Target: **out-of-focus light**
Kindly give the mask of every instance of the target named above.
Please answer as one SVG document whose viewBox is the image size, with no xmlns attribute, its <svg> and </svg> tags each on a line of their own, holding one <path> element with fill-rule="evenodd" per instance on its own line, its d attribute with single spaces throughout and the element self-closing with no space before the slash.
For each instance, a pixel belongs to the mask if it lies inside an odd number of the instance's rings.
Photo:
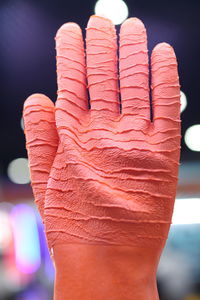
<svg viewBox="0 0 200 300">
<path fill-rule="evenodd" d="M 187 129 L 184 137 L 185 141 L 186 144 L 189 149 L 193 151 L 200 151 L 200 124 L 199 124 L 191 126 Z"/>
<path fill-rule="evenodd" d="M 20 123 L 20 125 L 23 131 L 24 131 L 24 122 L 23 118 L 21 118 Z"/>
<path fill-rule="evenodd" d="M 7 170 L 8 176 L 12 182 L 19 184 L 26 184 L 30 182 L 30 177 L 28 165 L 28 160 L 25 158 L 19 158 L 10 162 L 10 163 Z"/>
<path fill-rule="evenodd" d="M 187 100 L 186 96 L 183 91 L 180 92 L 181 98 L 180 96 L 181 108 L 181 113 L 184 111 L 187 106 Z"/>
<path fill-rule="evenodd" d="M 107 18 L 111 20 L 115 25 L 120 24 L 128 17 L 128 8 L 125 2 L 121 0 L 98 0 L 95 5 L 95 6 L 94 10 L 96 15 L 102 16 Z"/>
<path fill-rule="evenodd" d="M 8 212 L 0 210 L 0 249 L 4 249 L 9 246 L 9 244 L 12 239 L 12 235 L 10 221 L 9 217 Z"/>
<path fill-rule="evenodd" d="M 44 268 L 46 276 L 49 282 L 53 283 L 54 282 L 55 274 L 54 263 L 51 258 L 50 255 L 49 251 L 47 246 L 46 239 L 44 232 L 44 227 L 41 221 L 37 210 L 37 217 L 39 217 L 39 221 L 40 221 L 38 225 L 38 230 L 40 239 L 41 255 L 42 261 L 44 264 Z M 53 254 L 52 247 L 51 249 L 51 257 Z"/>
<path fill-rule="evenodd" d="M 38 233 L 36 217 L 32 208 L 25 204 L 17 204 L 13 209 L 10 215 L 13 234 L 15 251 L 16 265 L 17 267 L 22 273 L 29 274 L 36 272 L 40 266 L 41 261 L 40 246 Z"/>
<path fill-rule="evenodd" d="M 200 198 L 188 198 L 186 199 L 177 199 L 175 202 L 174 211 L 172 219 L 172 224 L 176 225 L 187 224 L 195 224 L 200 223 Z"/>
</svg>

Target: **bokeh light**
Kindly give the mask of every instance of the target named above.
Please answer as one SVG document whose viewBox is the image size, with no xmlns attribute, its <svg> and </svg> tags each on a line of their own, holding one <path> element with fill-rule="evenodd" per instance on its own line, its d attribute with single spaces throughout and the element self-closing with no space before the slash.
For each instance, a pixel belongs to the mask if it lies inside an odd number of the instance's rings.
<svg viewBox="0 0 200 300">
<path fill-rule="evenodd" d="M 20 121 L 20 125 L 23 131 L 24 131 L 24 123 L 23 116 Z"/>
<path fill-rule="evenodd" d="M 26 184 L 30 182 L 30 177 L 28 165 L 28 159 L 24 158 L 17 158 L 10 162 L 10 163 L 8 166 L 7 174 L 11 181 L 17 184 Z"/>
<path fill-rule="evenodd" d="M 98 0 L 96 3 L 94 10 L 96 15 L 102 16 L 110 19 L 115 25 L 120 24 L 128 17 L 129 11 L 128 13 L 128 8 L 125 2 L 121 0 Z"/>
<path fill-rule="evenodd" d="M 200 213 L 199 215 L 200 207 L 200 199 L 198 198 L 187 198 L 185 199 L 178 199 L 175 201 L 173 217 L 172 218 L 172 222 L 174 225 L 189 224 L 196 224 L 200 223 Z"/>
<path fill-rule="evenodd" d="M 186 131 L 184 139 L 185 139 L 185 142 L 188 148 L 193 151 L 200 151 L 200 124 L 196 124 L 188 128 Z"/>
<path fill-rule="evenodd" d="M 12 238 L 12 234 L 10 225 L 9 216 L 8 212 L 1 210 L 0 211 L 0 229 L 1 227 L 0 234 L 0 251 L 1 251 L 8 246 Z"/>
<path fill-rule="evenodd" d="M 181 106 L 181 113 L 186 109 L 187 105 L 187 98 L 184 92 L 182 91 L 180 92 L 181 96 L 180 98 Z"/>
<path fill-rule="evenodd" d="M 18 204 L 12 209 L 10 217 L 11 217 L 11 223 L 13 234 L 14 240 L 15 254 L 16 264 L 18 269 L 23 273 L 29 274 L 37 271 L 40 266 L 41 261 L 40 248 L 36 217 L 33 209 L 29 205 L 23 204 Z"/>
</svg>

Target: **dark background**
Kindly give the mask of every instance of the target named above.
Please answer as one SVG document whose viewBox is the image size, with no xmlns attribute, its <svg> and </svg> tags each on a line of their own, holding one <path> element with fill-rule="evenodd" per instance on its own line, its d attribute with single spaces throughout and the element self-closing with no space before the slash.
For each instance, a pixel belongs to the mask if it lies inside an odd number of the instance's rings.
<svg viewBox="0 0 200 300">
<path fill-rule="evenodd" d="M 94 13 L 94 6 L 97 1 L 69 0 L 62 1 L 12 0 L 0 1 L 0 70 L 1 98 L 0 120 L 1 124 L 0 169 L 1 175 L 6 175 L 7 167 L 10 161 L 18 157 L 26 157 L 24 137 L 20 124 L 23 102 L 31 94 L 36 92 L 44 93 L 55 101 L 56 97 L 56 74 L 54 37 L 58 28 L 64 23 L 70 21 L 76 22 L 84 29 L 90 15 Z M 129 16 L 141 18 L 147 28 L 149 49 L 150 53 L 156 44 L 164 41 L 170 43 L 174 48 L 178 59 L 181 89 L 187 95 L 188 105 L 182 115 L 182 137 L 187 128 L 194 124 L 200 123 L 199 62 L 200 44 L 199 39 L 200 17 L 200 1 L 195 0 L 185 1 L 181 0 L 167 1 L 148 1 L 140 0 L 136 1 L 126 0 L 129 10 Z M 183 140 L 182 145 L 182 160 L 196 160 L 200 158 L 200 153 L 189 150 Z"/>
</svg>

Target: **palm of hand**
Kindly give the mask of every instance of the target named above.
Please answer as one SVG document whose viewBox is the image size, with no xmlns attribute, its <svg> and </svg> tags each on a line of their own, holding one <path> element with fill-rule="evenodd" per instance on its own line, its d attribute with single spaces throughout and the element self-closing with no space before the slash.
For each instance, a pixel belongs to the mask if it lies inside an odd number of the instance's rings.
<svg viewBox="0 0 200 300">
<path fill-rule="evenodd" d="M 57 243 L 69 242 L 99 244 L 134 245 L 146 246 L 163 245 L 168 233 L 176 190 L 179 153 L 180 134 L 179 117 L 179 88 L 175 57 L 172 48 L 165 44 L 156 47 L 152 56 L 152 89 L 154 121 L 150 122 L 150 105 L 148 99 L 148 68 L 144 27 L 135 19 L 128 20 L 121 30 L 120 53 L 120 84 L 122 103 L 122 114 L 119 113 L 115 53 L 115 36 L 112 26 L 109 21 L 98 17 L 92 17 L 88 26 L 87 39 L 87 67 L 88 83 L 90 94 L 91 110 L 87 109 L 86 81 L 82 41 L 80 32 L 77 26 L 69 23 L 58 31 L 57 39 L 58 97 L 55 114 L 56 127 L 48 133 L 55 137 L 57 129 L 59 137 L 59 146 L 49 148 L 52 153 L 48 156 L 49 172 L 46 176 L 47 188 L 38 190 L 38 185 L 33 183 L 36 197 L 41 198 L 46 192 L 44 207 L 41 207 L 50 248 Z M 31 169 L 32 173 L 37 178 L 37 170 Z M 33 152 L 28 148 L 30 158 Z M 110 34 L 110 40 L 105 37 Z"/>
</svg>

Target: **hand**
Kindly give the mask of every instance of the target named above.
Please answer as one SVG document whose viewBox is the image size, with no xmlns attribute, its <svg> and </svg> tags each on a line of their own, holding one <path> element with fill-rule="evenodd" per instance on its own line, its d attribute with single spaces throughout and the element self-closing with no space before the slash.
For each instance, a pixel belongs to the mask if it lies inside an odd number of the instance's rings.
<svg viewBox="0 0 200 300">
<path fill-rule="evenodd" d="M 131 247 L 145 259 L 148 249 L 153 262 L 155 272 L 160 254 L 166 241 L 171 221 L 176 190 L 180 150 L 180 90 L 178 78 L 176 57 L 171 46 L 165 43 L 158 44 L 152 52 L 151 65 L 152 87 L 151 85 L 153 119 L 150 118 L 149 83 L 149 72 L 146 31 L 142 22 L 135 18 L 128 19 L 121 25 L 119 52 L 119 69 L 120 89 L 118 85 L 118 78 L 116 33 L 113 24 L 105 18 L 92 15 L 87 26 L 86 45 L 86 64 L 81 30 L 76 23 L 65 23 L 58 31 L 56 37 L 58 94 L 55 109 L 53 103 L 45 96 L 36 94 L 27 99 L 24 106 L 24 115 L 28 154 L 30 163 L 32 186 L 44 223 L 49 247 L 55 249 L 63 249 L 61 245 L 79 244 L 86 245 Z M 89 90 L 90 100 L 90 110 L 88 105 L 87 86 Z M 119 93 L 121 97 L 121 113 L 120 108 Z"/>
</svg>

